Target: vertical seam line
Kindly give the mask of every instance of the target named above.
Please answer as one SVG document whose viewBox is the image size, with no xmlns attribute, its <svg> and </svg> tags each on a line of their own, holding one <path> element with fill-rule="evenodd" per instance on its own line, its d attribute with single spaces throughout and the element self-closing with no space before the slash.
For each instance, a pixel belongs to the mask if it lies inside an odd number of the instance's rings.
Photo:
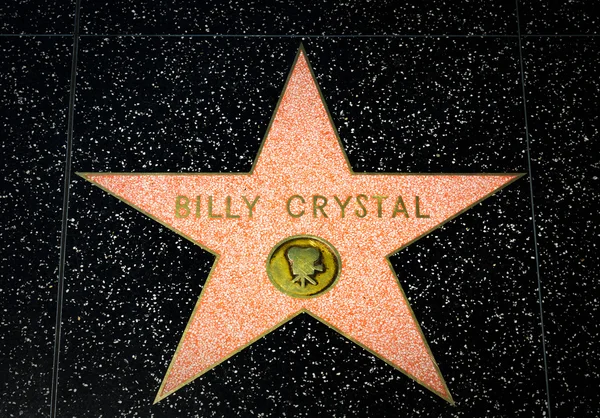
<svg viewBox="0 0 600 418">
<path fill-rule="evenodd" d="M 63 198 L 58 277 L 57 293 L 56 300 L 57 305 L 56 312 L 55 334 L 50 403 L 50 418 L 56 418 L 57 414 L 57 409 L 59 365 L 61 349 L 62 323 L 62 315 L 64 295 L 67 240 L 68 209 L 69 205 L 72 154 L 74 109 L 76 81 L 79 35 L 80 0 L 76 0 L 75 9 L 72 60 L 71 67 L 69 100 L 67 120 L 67 138 L 64 175 Z"/>
<path fill-rule="evenodd" d="M 537 230 L 535 212 L 532 172 L 530 144 L 530 140 L 527 109 L 527 101 L 524 70 L 524 64 L 519 9 L 519 0 L 516 0 L 516 10 L 518 34 L 519 57 L 520 63 L 520 73 L 525 123 L 526 151 L 527 155 L 527 167 L 529 176 L 530 200 L 532 222 L 534 251 L 536 267 L 538 297 L 540 321 L 541 339 L 545 380 L 546 394 L 546 399 L 548 414 L 548 418 L 552 418 L 552 414 L 547 356 L 544 325 L 543 304 L 543 299 L 538 247 L 537 242 Z"/>
</svg>

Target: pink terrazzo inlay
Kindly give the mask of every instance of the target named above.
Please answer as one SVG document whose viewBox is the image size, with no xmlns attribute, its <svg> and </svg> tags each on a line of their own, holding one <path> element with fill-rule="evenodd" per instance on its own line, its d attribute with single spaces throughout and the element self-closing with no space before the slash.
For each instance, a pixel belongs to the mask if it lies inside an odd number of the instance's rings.
<svg viewBox="0 0 600 418">
<path fill-rule="evenodd" d="M 252 172 L 247 174 L 82 174 L 89 180 L 218 256 L 155 401 L 167 396 L 301 312 L 307 312 L 402 371 L 446 400 L 453 400 L 395 275 L 385 258 L 518 178 L 518 174 L 485 175 L 353 174 L 348 164 L 311 72 L 304 52 L 300 51 L 272 123 Z M 286 295 L 273 286 L 266 273 L 267 257 L 275 245 L 285 238 L 297 235 L 312 235 L 325 239 L 338 250 L 342 263 L 340 279 L 330 291 L 310 299 L 299 299 Z M 322 211 L 312 212 L 314 195 L 324 196 L 328 202 Z M 343 202 L 350 197 L 343 216 L 335 195 Z M 302 196 L 289 202 L 289 211 L 297 215 L 304 209 L 304 216 L 291 217 L 287 206 L 290 196 Z M 363 194 L 364 212 L 356 199 Z M 208 213 L 209 197 L 212 201 L 212 218 Z M 259 196 L 251 210 L 247 202 L 252 202 Z"/>
</svg>

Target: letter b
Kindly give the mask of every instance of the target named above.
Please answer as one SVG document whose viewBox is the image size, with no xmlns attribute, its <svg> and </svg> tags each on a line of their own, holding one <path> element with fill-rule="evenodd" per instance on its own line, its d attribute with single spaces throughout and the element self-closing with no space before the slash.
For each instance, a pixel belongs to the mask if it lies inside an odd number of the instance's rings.
<svg viewBox="0 0 600 418">
<path fill-rule="evenodd" d="M 184 196 L 178 196 L 176 197 L 176 201 L 175 216 L 178 218 L 186 218 L 188 217 L 190 213 L 190 209 L 189 204 L 190 202 L 188 197 Z"/>
</svg>

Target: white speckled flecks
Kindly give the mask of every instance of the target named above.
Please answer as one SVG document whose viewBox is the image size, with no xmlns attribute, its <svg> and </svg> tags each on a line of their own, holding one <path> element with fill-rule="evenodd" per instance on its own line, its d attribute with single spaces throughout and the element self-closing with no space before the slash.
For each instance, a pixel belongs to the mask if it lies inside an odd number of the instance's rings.
<svg viewBox="0 0 600 418">
<path fill-rule="evenodd" d="M 160 400 L 303 310 L 307 311 L 399 369 L 447 400 L 451 397 L 395 276 L 386 260 L 386 256 L 423 235 L 515 179 L 517 175 L 358 175 L 351 172 L 304 55 L 300 53 L 253 172 L 245 175 L 151 175 L 88 174 L 86 178 L 197 243 L 217 253 L 219 257 L 192 316 L 157 397 Z M 332 290 L 314 299 L 295 299 L 280 292 L 269 282 L 265 267 L 268 254 L 277 243 L 287 237 L 302 234 L 318 236 L 333 244 L 341 256 L 342 268 L 340 279 Z M 175 217 L 175 199 L 181 195 L 203 198 L 199 214 L 181 218 Z M 344 198 L 363 194 L 369 197 L 365 204 L 369 214 L 363 218 L 354 215 L 358 207 L 353 197 L 343 219 L 333 196 Z M 205 213 L 207 196 L 214 196 L 214 212 L 223 214 L 225 196 L 232 196 L 231 211 L 241 217 L 234 219 L 210 219 Z M 293 219 L 286 211 L 286 199 L 293 195 L 305 196 L 306 215 Z M 310 200 L 314 194 L 326 196 L 331 204 L 327 207 L 328 217 L 313 217 Z M 397 196 L 402 196 L 410 217 L 391 217 Z M 241 195 L 251 199 L 260 196 L 252 217 L 248 216 Z M 415 196 L 420 196 L 421 210 L 430 218 L 415 218 Z M 377 201 L 371 196 L 387 196 L 382 201 L 382 217 L 378 216 Z"/>
</svg>

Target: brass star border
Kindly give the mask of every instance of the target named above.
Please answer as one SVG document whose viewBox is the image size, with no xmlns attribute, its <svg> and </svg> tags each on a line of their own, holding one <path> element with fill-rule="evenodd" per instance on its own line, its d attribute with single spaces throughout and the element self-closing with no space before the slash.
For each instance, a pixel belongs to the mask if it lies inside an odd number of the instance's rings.
<svg viewBox="0 0 600 418">
<path fill-rule="evenodd" d="M 451 403 L 453 399 L 389 260 L 390 256 L 441 226 L 524 175 L 520 173 L 489 174 L 359 173 L 353 172 L 305 51 L 301 44 L 251 170 L 247 173 L 76 173 L 85 179 L 214 255 L 215 261 L 155 399 L 155 404 L 301 313 L 307 313 Z M 340 260 L 339 277 L 326 292 L 306 298 L 283 292 L 267 276 L 267 261 L 278 244 L 294 237 L 303 242 L 313 239 L 327 244 Z M 239 279 L 248 276 L 257 278 L 251 282 Z"/>
</svg>

